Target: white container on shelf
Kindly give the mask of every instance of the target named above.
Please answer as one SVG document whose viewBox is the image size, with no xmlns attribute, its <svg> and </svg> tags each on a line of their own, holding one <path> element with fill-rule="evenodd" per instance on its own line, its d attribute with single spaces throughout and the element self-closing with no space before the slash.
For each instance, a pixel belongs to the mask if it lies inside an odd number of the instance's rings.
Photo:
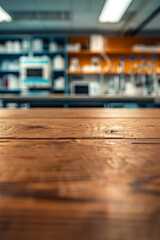
<svg viewBox="0 0 160 240">
<path fill-rule="evenodd" d="M 54 52 L 58 51 L 58 46 L 56 42 L 51 41 L 49 44 L 49 50 L 50 52 Z"/>
<path fill-rule="evenodd" d="M 4 60 L 1 65 L 1 69 L 4 70 L 19 70 L 19 61 L 17 60 L 12 61 L 10 60 Z"/>
<path fill-rule="evenodd" d="M 65 68 L 65 63 L 64 59 L 61 55 L 57 55 L 53 60 L 53 69 L 56 70 L 64 70 Z"/>
<path fill-rule="evenodd" d="M 125 88 L 126 86 L 125 94 L 128 95 L 135 95 L 136 91 L 135 87 L 134 86 L 131 82 L 127 82 Z"/>
<path fill-rule="evenodd" d="M 27 40 L 23 40 L 22 43 L 21 47 L 22 51 L 28 51 L 29 49 L 29 41 Z"/>
<path fill-rule="evenodd" d="M 77 44 L 68 44 L 67 47 L 67 51 L 76 51 L 74 52 L 79 51 L 81 50 L 81 46 L 80 43 L 75 43 Z"/>
<path fill-rule="evenodd" d="M 14 48 L 12 42 L 13 41 L 6 41 L 5 46 L 6 53 L 7 52 L 14 52 Z"/>
<path fill-rule="evenodd" d="M 77 58 L 72 58 L 71 61 L 69 68 L 70 71 L 76 71 L 80 69 L 79 64 L 79 59 Z"/>
<path fill-rule="evenodd" d="M 91 35 L 90 40 L 90 50 L 93 51 L 103 51 L 104 49 L 104 39 L 102 35 Z"/>
<path fill-rule="evenodd" d="M 33 51 L 38 51 L 36 52 L 40 51 L 39 52 L 43 51 L 43 40 L 41 39 L 34 39 L 33 42 Z"/>
<path fill-rule="evenodd" d="M 20 85 L 19 87 L 19 79 L 14 75 L 10 74 L 6 77 L 8 77 L 8 88 L 11 89 L 19 89 Z"/>
<path fill-rule="evenodd" d="M 60 77 L 54 80 L 54 89 L 57 90 L 64 90 L 65 85 L 65 81 L 64 77 Z"/>
<path fill-rule="evenodd" d="M 1 65 L 1 69 L 4 70 L 5 70 L 9 69 L 10 61 L 6 60 L 4 60 Z"/>
<path fill-rule="evenodd" d="M 16 52 L 20 52 L 21 50 L 21 43 L 18 41 L 16 41 L 12 43 L 13 47 L 13 51 Z"/>
</svg>

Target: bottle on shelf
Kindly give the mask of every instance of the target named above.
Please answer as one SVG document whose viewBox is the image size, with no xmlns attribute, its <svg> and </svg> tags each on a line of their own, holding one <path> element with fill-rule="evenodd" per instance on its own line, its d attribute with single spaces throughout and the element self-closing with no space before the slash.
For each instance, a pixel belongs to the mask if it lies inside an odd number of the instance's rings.
<svg viewBox="0 0 160 240">
<path fill-rule="evenodd" d="M 3 86 L 4 88 L 8 88 L 8 77 L 6 75 L 3 79 Z"/>
<path fill-rule="evenodd" d="M 34 39 L 32 45 L 33 43 L 32 48 L 33 46 L 33 51 L 38 52 L 42 52 L 43 50 L 43 40 L 41 39 Z"/>
<path fill-rule="evenodd" d="M 77 58 L 72 58 L 70 63 L 69 70 L 74 72 L 75 71 L 79 71 L 80 70 L 79 63 L 79 59 Z"/>
<path fill-rule="evenodd" d="M 56 70 L 64 70 L 65 68 L 65 62 L 64 58 L 60 55 L 57 55 L 53 60 L 53 69 Z"/>
<path fill-rule="evenodd" d="M 24 39 L 22 42 L 22 43 L 21 47 L 22 51 L 26 52 L 24 51 L 29 51 L 29 41 Z"/>
<path fill-rule="evenodd" d="M 63 91 L 65 87 L 65 81 L 64 77 L 61 76 L 55 79 L 54 80 L 54 90 L 59 91 Z"/>
<path fill-rule="evenodd" d="M 120 64 L 119 62 L 117 70 L 118 74 L 118 78 L 115 78 L 115 83 L 116 93 L 123 94 L 123 93 L 125 89 L 125 77 L 124 68 L 125 58 L 123 57 L 120 58 Z M 119 82 L 118 80 L 119 77 Z"/>
<path fill-rule="evenodd" d="M 54 41 L 50 41 L 49 46 L 49 50 L 50 52 L 54 52 L 58 51 L 58 46 L 56 42 Z"/>
</svg>

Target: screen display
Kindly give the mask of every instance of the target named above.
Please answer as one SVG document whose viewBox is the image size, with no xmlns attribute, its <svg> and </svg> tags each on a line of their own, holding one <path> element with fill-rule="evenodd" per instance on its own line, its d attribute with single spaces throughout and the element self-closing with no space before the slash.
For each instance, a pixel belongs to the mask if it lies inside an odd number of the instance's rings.
<svg viewBox="0 0 160 240">
<path fill-rule="evenodd" d="M 88 94 L 88 85 L 84 86 L 86 85 L 79 86 L 81 85 L 77 86 L 75 86 L 75 93 L 78 94 Z"/>
<path fill-rule="evenodd" d="M 27 71 L 27 77 L 41 77 L 42 79 L 43 69 L 41 68 L 28 68 Z"/>
</svg>

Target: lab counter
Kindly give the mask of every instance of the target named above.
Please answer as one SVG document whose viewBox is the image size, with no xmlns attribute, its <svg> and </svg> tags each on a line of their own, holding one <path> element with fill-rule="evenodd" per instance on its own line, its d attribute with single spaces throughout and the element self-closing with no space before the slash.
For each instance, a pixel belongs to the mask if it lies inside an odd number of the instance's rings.
<svg viewBox="0 0 160 240">
<path fill-rule="evenodd" d="M 46 96 L 19 96 L 13 95 L 7 94 L 9 95 L 0 95 L 0 96 L 2 107 L 7 107 L 8 103 L 13 103 L 17 104 L 17 107 L 22 107 L 23 104 L 27 104 L 28 107 L 118 107 L 125 106 L 125 104 L 129 104 L 132 106 L 137 104 L 137 106 L 142 107 L 152 107 L 156 106 L 160 104 L 160 97 L 156 98 L 153 96 L 144 96 L 138 95 L 134 96 L 114 95 L 89 96 L 83 95 L 75 95 L 66 95 L 58 96 L 54 95 Z"/>
</svg>

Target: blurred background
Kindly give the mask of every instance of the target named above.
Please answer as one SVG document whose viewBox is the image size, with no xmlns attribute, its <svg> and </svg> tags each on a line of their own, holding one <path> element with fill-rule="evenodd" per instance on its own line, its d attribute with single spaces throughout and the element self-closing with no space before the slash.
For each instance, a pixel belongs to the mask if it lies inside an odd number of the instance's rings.
<svg viewBox="0 0 160 240">
<path fill-rule="evenodd" d="M 7 107 L 114 107 L 160 107 L 160 101 L 160 4 L 159 0 L 54 0 L 31 0 L 25 1 L 11 0 L 0 0 L 0 107 Z"/>
</svg>

